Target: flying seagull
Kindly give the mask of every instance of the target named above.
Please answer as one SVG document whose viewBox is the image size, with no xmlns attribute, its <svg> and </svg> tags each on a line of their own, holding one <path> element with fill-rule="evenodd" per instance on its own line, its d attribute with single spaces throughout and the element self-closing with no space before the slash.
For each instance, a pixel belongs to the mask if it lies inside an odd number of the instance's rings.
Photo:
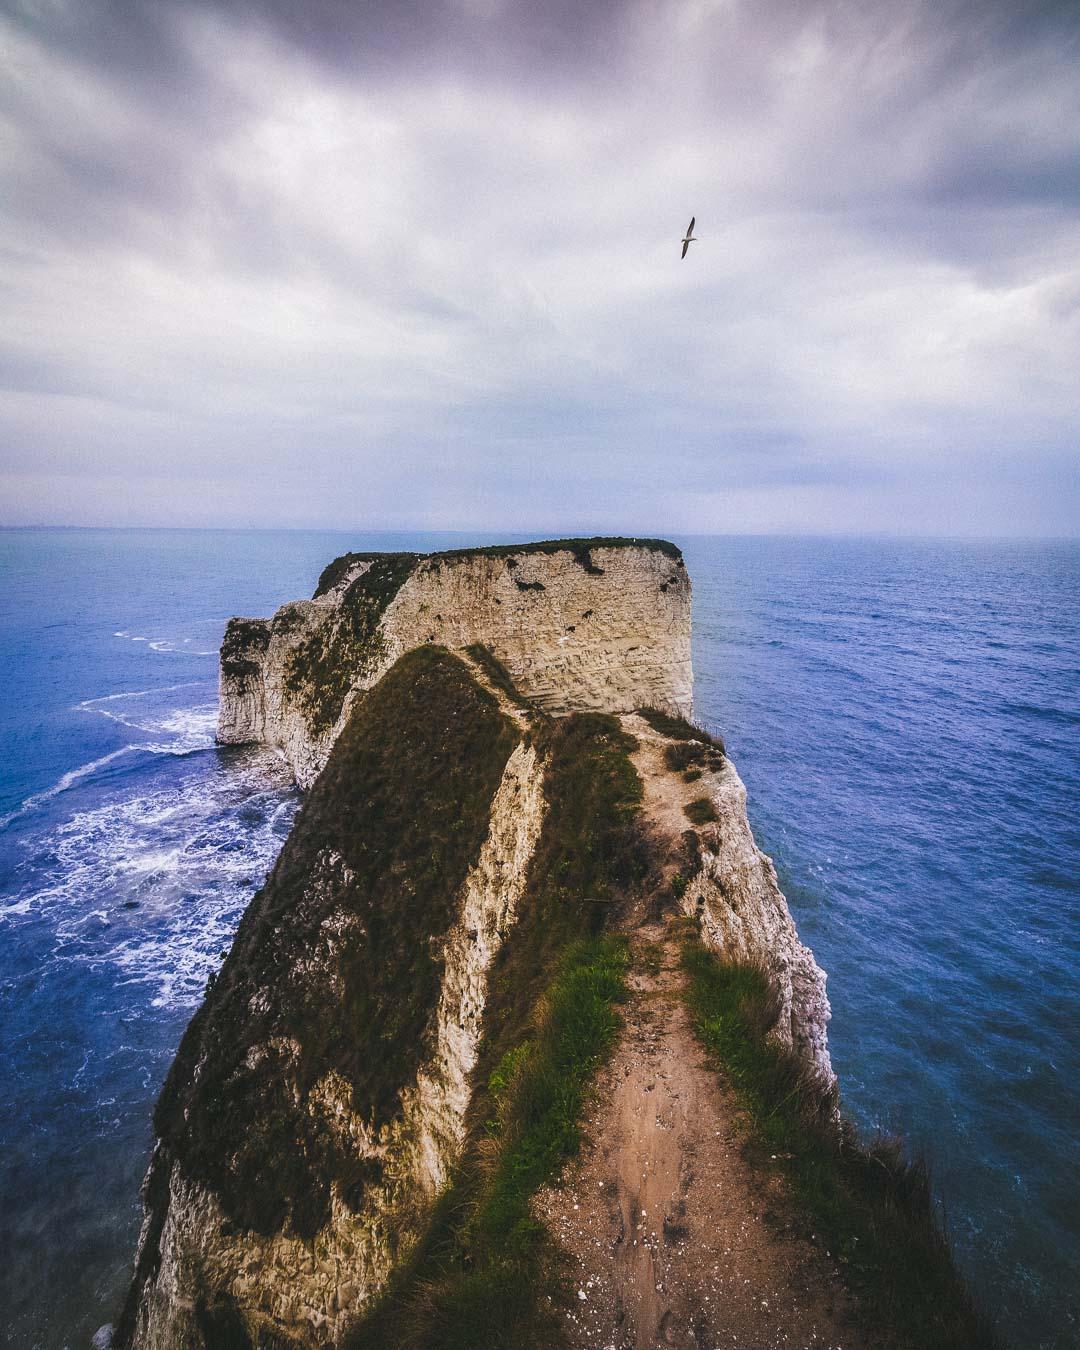
<svg viewBox="0 0 1080 1350">
<path fill-rule="evenodd" d="M 686 235 L 682 241 L 682 257 L 685 258 L 690 243 L 697 241 L 693 234 L 696 217 L 692 217 L 688 228 L 686 232 Z"/>
</svg>

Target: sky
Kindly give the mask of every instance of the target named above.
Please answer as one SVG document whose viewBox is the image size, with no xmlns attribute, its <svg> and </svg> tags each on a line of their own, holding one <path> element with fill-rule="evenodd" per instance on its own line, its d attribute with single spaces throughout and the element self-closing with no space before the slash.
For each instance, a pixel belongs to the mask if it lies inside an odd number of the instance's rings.
<svg viewBox="0 0 1080 1350">
<path fill-rule="evenodd" d="M 0 523 L 666 533 L 839 533 L 1080 535 L 1080 1 L 970 0 L 427 0 L 0 0 Z M 680 240 L 692 213 L 699 239 L 681 259 Z"/>
</svg>

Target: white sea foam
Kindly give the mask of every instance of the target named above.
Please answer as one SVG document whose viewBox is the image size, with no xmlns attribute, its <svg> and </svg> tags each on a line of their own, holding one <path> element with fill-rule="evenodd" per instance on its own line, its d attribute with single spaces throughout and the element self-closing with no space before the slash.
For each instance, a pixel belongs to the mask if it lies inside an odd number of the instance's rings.
<svg viewBox="0 0 1080 1350">
<path fill-rule="evenodd" d="M 51 786 L 29 796 L 17 807 L 0 817 L 0 829 L 4 829 L 14 821 L 79 783 L 107 764 L 141 747 L 125 746 L 65 773 Z"/>
<path fill-rule="evenodd" d="M 191 707 L 158 709 L 153 705 L 159 697 L 182 689 L 202 687 L 213 688 L 205 681 L 187 681 L 155 690 L 129 691 L 86 700 L 76 705 L 78 710 L 100 715 L 132 729 L 148 733 L 158 739 L 136 747 L 159 753 L 187 753 L 193 750 L 208 748 L 213 745 L 217 713 L 216 690 L 214 699 Z"/>
<path fill-rule="evenodd" d="M 0 817 L 0 830 L 87 779 L 108 764 L 124 756 L 141 751 L 157 754 L 184 755 L 211 748 L 214 744 L 217 713 L 216 700 L 192 707 L 155 710 L 152 701 L 179 690 L 207 686 L 207 681 L 187 681 L 154 690 L 124 691 L 81 701 L 75 706 L 77 710 L 99 715 L 128 728 L 145 733 L 155 739 L 131 743 L 64 773 L 55 783 L 29 796 L 17 806 Z"/>
<path fill-rule="evenodd" d="M 252 751 L 243 763 L 224 772 L 192 767 L 133 793 L 78 812 L 38 842 L 27 860 L 27 890 L 0 913 L 0 920 L 17 921 L 47 917 L 55 924 L 55 959 L 114 969 L 120 985 L 149 985 L 147 1002 L 153 1007 L 191 1008 L 201 996 L 207 977 L 229 945 L 239 917 L 278 853 L 297 803 L 287 773 L 274 755 Z"/>
<path fill-rule="evenodd" d="M 125 630 L 116 630 L 112 636 L 138 643 L 146 643 L 155 653 L 202 657 L 218 655 L 218 648 L 203 649 L 190 647 L 195 640 L 189 636 L 178 638 L 153 638 L 143 635 L 134 635 Z M 211 623 L 219 623 L 219 620 L 199 620 L 196 624 Z"/>
</svg>

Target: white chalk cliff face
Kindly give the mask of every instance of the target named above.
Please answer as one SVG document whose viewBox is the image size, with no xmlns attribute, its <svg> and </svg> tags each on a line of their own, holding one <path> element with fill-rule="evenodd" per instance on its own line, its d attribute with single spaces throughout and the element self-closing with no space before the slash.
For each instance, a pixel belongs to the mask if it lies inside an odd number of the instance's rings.
<svg viewBox="0 0 1080 1350">
<path fill-rule="evenodd" d="M 430 555 L 349 555 L 330 568 L 315 599 L 287 604 L 271 620 L 233 619 L 222 647 L 218 740 L 224 744 L 262 741 L 283 750 L 301 786 L 308 786 L 320 771 L 358 693 L 374 684 L 405 651 L 429 642 L 457 651 L 477 643 L 489 647 L 523 695 L 553 715 L 586 710 L 617 712 L 648 706 L 689 717 L 692 709 L 691 584 L 678 549 L 658 541 L 598 542 L 586 546 L 557 544 Z"/>
<path fill-rule="evenodd" d="M 267 885 L 253 900 L 219 978 L 185 1036 L 154 1118 L 160 1139 L 145 1187 L 146 1214 L 132 1288 L 116 1343 L 148 1350 L 183 1350 L 220 1344 L 337 1345 L 423 1233 L 431 1202 L 450 1177 L 464 1148 L 478 1058 L 499 985 L 488 983 L 504 942 L 528 923 L 531 868 L 550 805 L 549 713 L 614 712 L 639 745 L 631 759 L 646 788 L 643 809 L 660 893 L 673 894 L 715 951 L 760 962 L 774 978 L 783 1006 L 775 1034 L 830 1080 L 825 977 L 799 938 L 770 863 L 753 842 L 739 775 L 708 736 L 633 711 L 646 707 L 680 718 L 691 716 L 690 583 L 677 549 L 657 542 L 588 544 L 453 554 L 350 556 L 328 567 L 314 600 L 286 605 L 270 620 L 233 620 L 221 649 L 221 741 L 264 741 L 281 748 L 310 792 Z M 693 824 L 685 809 L 708 801 L 710 819 Z"/>
</svg>

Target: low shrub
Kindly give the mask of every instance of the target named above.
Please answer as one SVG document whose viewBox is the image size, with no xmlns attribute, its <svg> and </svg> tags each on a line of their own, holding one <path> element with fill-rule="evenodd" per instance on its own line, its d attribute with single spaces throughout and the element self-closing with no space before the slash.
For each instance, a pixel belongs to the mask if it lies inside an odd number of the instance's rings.
<svg viewBox="0 0 1080 1350">
<path fill-rule="evenodd" d="M 640 708 L 636 711 L 652 729 L 672 740 L 678 741 L 697 742 L 703 746 L 719 751 L 721 755 L 726 753 L 722 739 L 682 717 L 670 714 L 655 708 Z"/>
<path fill-rule="evenodd" d="M 694 800 L 684 806 L 684 814 L 694 825 L 702 825 L 718 820 L 718 814 L 712 801 L 705 796 Z"/>
</svg>

